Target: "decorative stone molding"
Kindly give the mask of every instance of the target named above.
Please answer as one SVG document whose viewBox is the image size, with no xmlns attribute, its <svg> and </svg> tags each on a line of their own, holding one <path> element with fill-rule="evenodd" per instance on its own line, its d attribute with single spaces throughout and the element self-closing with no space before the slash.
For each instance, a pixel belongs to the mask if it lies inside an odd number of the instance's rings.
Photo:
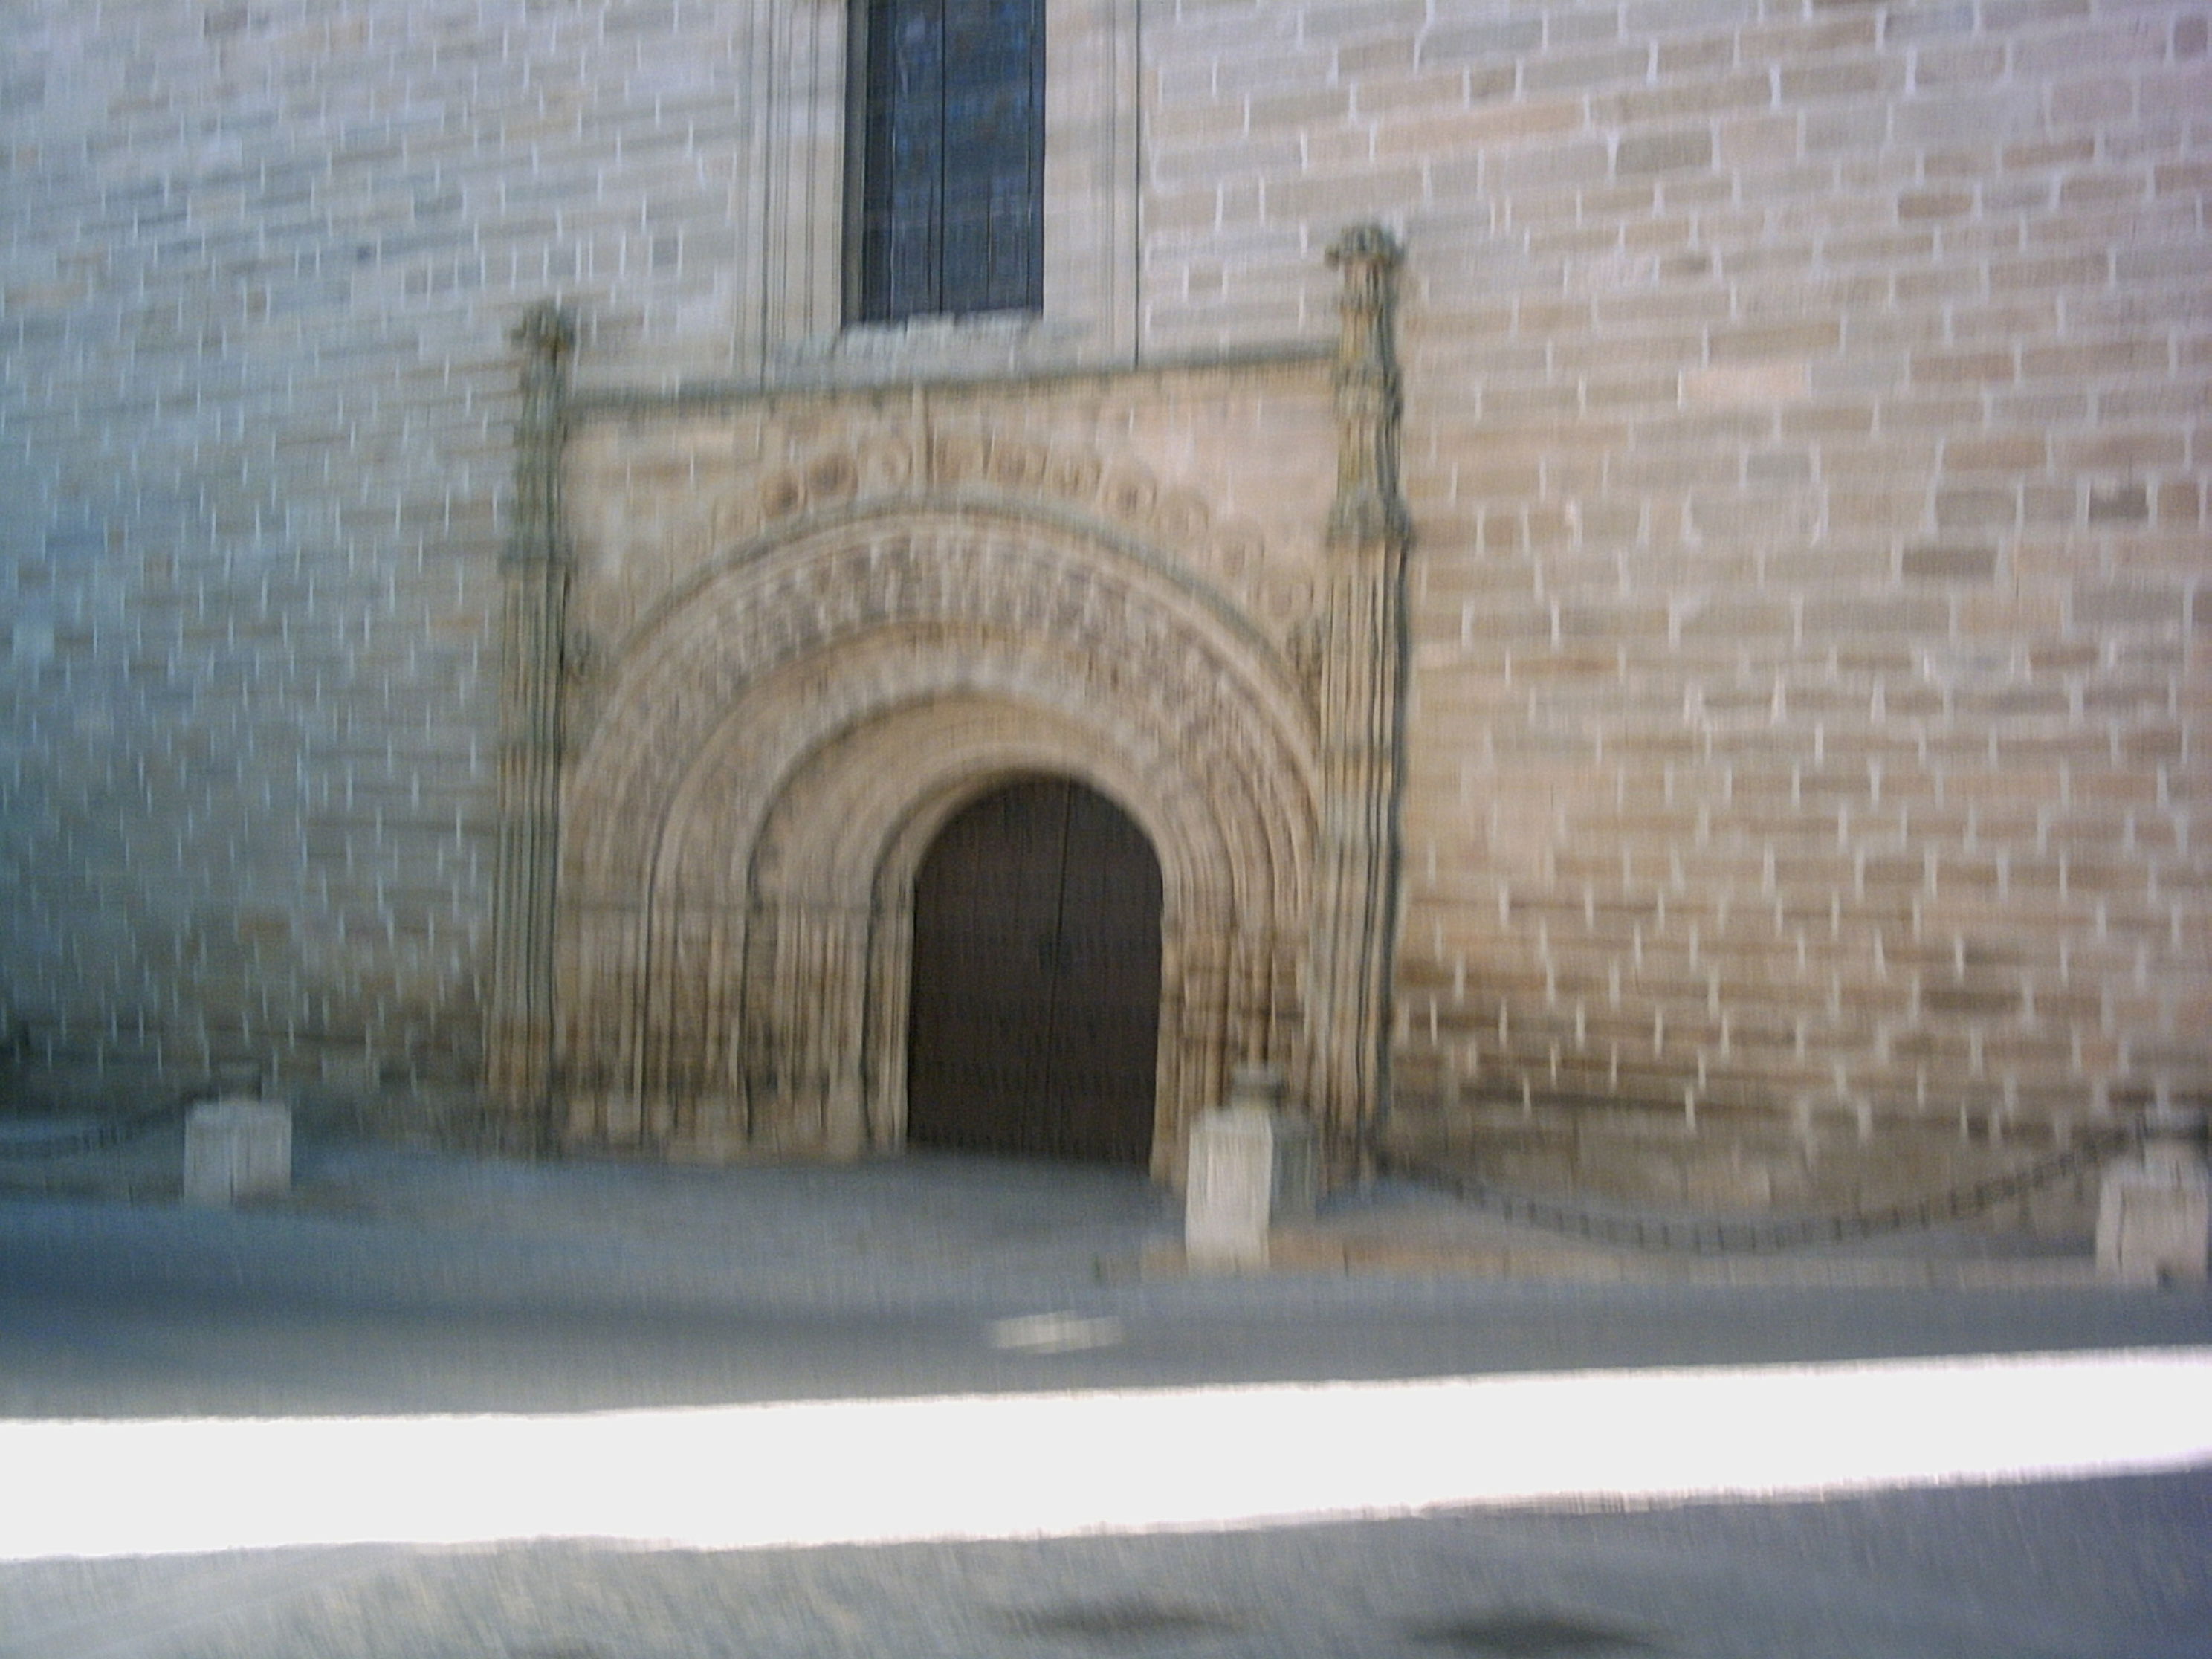
<svg viewBox="0 0 2212 1659">
<path fill-rule="evenodd" d="M 1342 338 L 1331 393 L 1311 357 L 1195 374 L 1172 393 L 1212 423 L 1152 422 L 1156 456 L 1204 441 L 1186 477 L 1248 477 L 1273 529 L 1243 521 L 1140 457 L 1048 429 L 1048 406 L 1076 433 L 1146 418 L 1152 379 L 1056 405 L 1035 388 L 964 388 L 945 405 L 864 393 L 781 404 L 734 395 L 721 414 L 672 401 L 660 427 L 641 395 L 565 398 L 566 322 L 532 313 L 510 558 L 501 866 L 489 1083 L 510 1125 L 556 1124 L 562 1141 L 702 1158 L 858 1152 L 902 1142 L 911 910 L 915 875 L 938 830 L 970 800 L 1022 774 L 1066 775 L 1109 797 L 1143 830 L 1161 864 L 1163 964 L 1153 1170 L 1178 1180 L 1196 1114 L 1221 1102 L 1237 1065 L 1276 1067 L 1341 1164 L 1385 1098 L 1407 517 L 1398 495 L 1390 305 L 1395 246 L 1366 230 L 1348 235 L 1332 256 L 1346 273 Z M 582 418 L 606 413 L 611 430 L 590 436 L 582 550 L 569 557 L 562 445 Z M 1311 543 L 1291 548 L 1269 484 L 1312 491 Z M 1324 526 L 1319 509 L 1334 442 L 1338 485 Z"/>
<path fill-rule="evenodd" d="M 571 623 L 611 641 L 626 639 L 669 604 L 678 603 L 700 569 L 841 518 L 908 505 L 1014 505 L 1027 514 L 1056 514 L 1070 524 L 1092 526 L 1134 546 L 1172 550 L 1170 556 L 1209 574 L 1244 601 L 1262 626 L 1283 632 L 1310 614 L 1316 602 L 1316 573 L 1308 559 L 1289 557 L 1249 516 L 1218 514 L 1200 492 L 1186 484 L 1161 481 L 1143 460 L 1033 434 L 1001 412 L 1001 419 L 871 416 L 828 437 L 719 477 L 656 530 L 662 544 L 641 550 L 635 544 L 640 523 L 656 515 L 629 511 L 636 503 L 619 495 L 600 503 L 607 523 L 592 527 L 586 544 L 626 542 L 620 580 L 582 584 Z"/>
<path fill-rule="evenodd" d="M 1277 656 L 1231 610 L 1138 557 L 1044 522 L 966 511 L 899 513 L 821 530 L 719 570 L 625 656 L 568 781 L 562 864 L 562 1055 L 571 1138 L 722 1155 L 743 1149 L 848 1152 L 896 1142 L 902 1127 L 906 921 L 914 873 L 939 824 L 995 782 L 1025 771 L 1073 775 L 1116 800 L 1148 833 L 1163 864 L 1165 966 L 1155 1169 L 1177 1173 L 1183 1121 L 1218 1097 L 1235 1062 L 1297 1060 L 1304 1038 L 1296 993 L 1317 778 L 1310 721 Z"/>
<path fill-rule="evenodd" d="M 1338 483 L 1329 524 L 1330 545 L 1348 550 L 1394 544 L 1401 550 L 1410 543 L 1411 523 L 1399 486 L 1398 447 L 1401 397 L 1395 350 L 1395 283 L 1403 252 L 1386 228 L 1370 223 L 1346 229 L 1327 252 L 1329 264 L 1342 272 L 1339 346 L 1334 375 L 1339 423 Z"/>
<path fill-rule="evenodd" d="M 976 487 L 1026 499 L 1050 498 L 1165 546 L 1218 545 L 1226 559 L 1248 563 L 1265 556 L 1263 532 L 1234 520 L 1218 526 L 1205 498 L 1189 488 L 1163 487 L 1141 463 L 1122 458 L 1109 465 L 1097 453 L 980 426 L 933 429 L 924 444 L 887 431 L 860 443 L 829 445 L 793 459 L 752 488 L 732 491 L 714 505 L 714 532 L 722 543 L 749 538 L 812 512 L 842 510 L 853 503 L 931 491 Z"/>
<path fill-rule="evenodd" d="M 1334 376 L 1339 427 L 1337 486 L 1328 526 L 1331 563 L 1327 605 L 1306 649 L 1316 667 L 1323 775 L 1309 1016 L 1314 1036 L 1314 1070 L 1305 1081 L 1309 1109 L 1340 1137 L 1358 1135 L 1387 1105 L 1391 992 L 1398 884 L 1397 825 L 1405 670 L 1405 568 L 1412 532 L 1398 478 L 1399 381 L 1394 347 L 1395 277 L 1402 256 L 1395 241 L 1379 226 L 1348 229 L 1329 250 L 1329 261 L 1343 273 L 1340 348 Z"/>
<path fill-rule="evenodd" d="M 485 1086 L 496 1115 L 495 1139 L 517 1146 L 536 1146 L 545 1139 L 550 1097 L 553 1018 L 552 939 L 556 895 L 564 634 L 570 568 L 562 510 L 562 459 L 566 435 L 568 362 L 574 342 L 574 320 L 557 305 L 544 301 L 529 308 L 511 337 L 522 353 L 520 413 L 516 429 L 513 520 L 501 567 L 504 579 L 499 752 L 499 813 Z"/>
</svg>

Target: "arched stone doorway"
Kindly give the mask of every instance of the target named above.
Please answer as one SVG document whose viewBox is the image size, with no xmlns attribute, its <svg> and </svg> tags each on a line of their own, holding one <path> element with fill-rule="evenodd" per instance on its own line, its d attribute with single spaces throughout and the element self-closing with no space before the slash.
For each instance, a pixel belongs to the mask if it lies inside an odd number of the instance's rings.
<svg viewBox="0 0 2212 1659">
<path fill-rule="evenodd" d="M 1148 1168 L 1179 1178 L 1188 1122 L 1223 1097 L 1233 1065 L 1260 1060 L 1300 1076 L 1307 1052 L 1299 965 L 1307 951 L 1317 777 L 1310 716 L 1289 668 L 1252 629 L 1158 561 L 1040 517 L 912 508 L 830 524 L 735 552 L 641 632 L 641 642 L 596 689 L 588 730 L 564 779 L 562 899 L 556 934 L 560 1073 L 568 1140 L 702 1158 L 854 1154 L 906 1141 L 912 931 L 917 875 L 945 824 L 993 788 L 1024 775 L 1068 778 L 1118 804 L 1153 851 L 1160 878 L 1156 1089 Z"/>
<path fill-rule="evenodd" d="M 944 823 L 996 783 L 1026 772 L 1069 776 L 1119 802 L 1155 851 L 1163 889 L 1152 1173 L 1179 1180 L 1188 1127 L 1243 1062 L 1274 1066 L 1347 1157 L 1387 1098 L 1407 515 L 1396 488 L 1397 380 L 1390 343 L 1395 244 L 1371 225 L 1350 230 L 1328 253 L 1344 276 L 1339 350 L 1197 368 L 1006 383 L 810 392 L 570 390 L 573 320 L 552 304 L 533 307 L 514 337 L 526 351 L 502 628 L 500 817 L 486 1027 L 486 1081 L 505 1135 L 714 1159 L 893 1148 L 905 1140 L 914 878 Z"/>
<path fill-rule="evenodd" d="M 1105 797 L 1069 778 L 1030 776 L 1000 785 L 956 813 L 933 840 L 915 878 L 908 1012 L 907 1140 L 913 1145 L 1144 1164 L 1152 1152 L 1158 1053 L 1162 884 L 1159 865 L 1140 828 Z"/>
</svg>

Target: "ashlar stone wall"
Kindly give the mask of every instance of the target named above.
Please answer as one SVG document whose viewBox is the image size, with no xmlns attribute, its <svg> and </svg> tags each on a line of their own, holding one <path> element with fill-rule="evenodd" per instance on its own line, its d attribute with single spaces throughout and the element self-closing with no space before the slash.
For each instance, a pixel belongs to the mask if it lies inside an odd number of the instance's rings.
<svg viewBox="0 0 2212 1659">
<path fill-rule="evenodd" d="M 428 1123 L 474 1110 L 495 808 L 498 574 L 518 400 L 507 333 L 527 303 L 555 293 L 578 303 L 595 346 L 635 374 L 729 371 L 747 282 L 748 182 L 760 165 L 743 85 L 758 46 L 751 7 L 147 0 L 94 7 L 30 0 L 7 11 L 0 131 L 0 878 L 9 923 L 0 950 L 0 1019 L 27 1099 L 79 1089 L 95 1099 L 196 1084 L 216 1066 L 260 1067 L 287 1091 Z"/>
<path fill-rule="evenodd" d="M 1395 1099 L 1402 1132 L 1428 1146 L 1473 1144 L 1494 1171 L 1719 1201 L 1869 1198 L 2061 1143 L 2084 1125 L 2206 1091 L 2206 427 L 2212 298 L 2204 215 L 2212 91 L 2203 8 L 2051 0 L 1887 5 L 1653 0 L 1598 6 L 1184 6 L 1153 31 L 1145 283 L 1152 338 L 1195 343 L 1306 322 L 1322 291 L 1294 257 L 1317 217 L 1378 210 L 1407 234 L 1407 486 L 1418 527 Z"/>
<path fill-rule="evenodd" d="M 336 1096 L 474 1109 L 495 837 L 498 575 L 518 395 L 508 331 L 529 303 L 556 297 L 580 318 L 579 394 L 704 377 L 769 391 L 898 387 L 1326 345 L 1337 286 L 1322 251 L 1347 222 L 1379 218 L 1402 240 L 1403 466 L 1413 531 L 1393 1082 L 1397 1133 L 1519 1178 L 1735 1203 L 1862 1198 L 2028 1155 L 2094 1126 L 2212 1091 L 2207 831 L 2207 403 L 2212 403 L 2212 12 L 2194 0 L 1054 0 L 1056 140 L 1048 236 L 1081 248 L 1039 324 L 841 332 L 833 313 L 843 10 L 830 0 L 147 0 L 92 8 L 28 0 L 11 12 L 0 139 L 0 848 L 7 1041 L 38 1075 L 181 1076 L 235 1058 Z M 1270 510 L 1214 481 L 1198 557 L 1231 559 L 1222 528 Z M 710 534 L 721 494 L 664 492 L 670 538 Z"/>
</svg>

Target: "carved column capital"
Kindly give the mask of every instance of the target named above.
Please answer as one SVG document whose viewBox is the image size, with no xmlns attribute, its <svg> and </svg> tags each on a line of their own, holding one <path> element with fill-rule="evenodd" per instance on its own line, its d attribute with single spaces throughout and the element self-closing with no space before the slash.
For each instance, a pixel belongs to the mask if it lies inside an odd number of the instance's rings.
<svg viewBox="0 0 2212 1659">
<path fill-rule="evenodd" d="M 1343 230 L 1325 252 L 1330 268 L 1345 270 L 1348 283 L 1356 281 L 1369 284 L 1390 282 L 1404 258 L 1401 246 L 1387 228 L 1371 222 L 1351 226 Z"/>
<path fill-rule="evenodd" d="M 532 302 L 509 333 L 510 342 L 531 358 L 559 360 L 573 350 L 576 333 L 574 313 L 558 301 L 548 299 Z"/>
</svg>

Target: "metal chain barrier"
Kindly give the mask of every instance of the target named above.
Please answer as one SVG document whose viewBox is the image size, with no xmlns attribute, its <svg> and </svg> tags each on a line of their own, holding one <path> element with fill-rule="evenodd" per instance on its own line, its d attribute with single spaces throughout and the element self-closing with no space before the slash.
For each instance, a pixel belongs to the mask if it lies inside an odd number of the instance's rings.
<svg viewBox="0 0 2212 1659">
<path fill-rule="evenodd" d="M 1752 1254 L 1861 1240 L 1960 1221 L 2082 1173 L 2142 1143 L 2147 1127 L 2141 1123 L 2089 1132 L 2065 1150 L 2018 1170 L 1950 1188 L 1940 1194 L 1870 1211 L 1759 1220 L 1738 1220 L 1622 1213 L 1537 1197 L 1500 1187 L 1470 1174 L 1442 1170 L 1412 1158 L 1385 1156 L 1380 1160 L 1385 1171 L 1444 1191 L 1486 1212 L 1520 1224 L 1600 1243 L 1702 1255 Z M 179 1121 L 192 1104 L 209 1097 L 205 1086 L 191 1089 L 140 1113 L 0 1150 L 0 1164 L 42 1162 L 78 1156 L 133 1142 Z"/>
<path fill-rule="evenodd" d="M 1520 1224 L 1603 1243 L 1702 1255 L 1751 1254 L 1860 1240 L 1960 1221 L 2084 1172 L 2142 1142 L 2145 1126 L 2139 1124 L 2088 1132 L 2067 1149 L 2016 1171 L 1950 1188 L 1941 1194 L 1875 1210 L 1762 1220 L 1741 1220 L 1626 1214 L 1547 1200 L 1498 1187 L 1477 1176 L 1443 1170 L 1409 1159 L 1384 1159 L 1386 1170 L 1423 1184 L 1442 1188 L 1478 1207 Z"/>
</svg>

